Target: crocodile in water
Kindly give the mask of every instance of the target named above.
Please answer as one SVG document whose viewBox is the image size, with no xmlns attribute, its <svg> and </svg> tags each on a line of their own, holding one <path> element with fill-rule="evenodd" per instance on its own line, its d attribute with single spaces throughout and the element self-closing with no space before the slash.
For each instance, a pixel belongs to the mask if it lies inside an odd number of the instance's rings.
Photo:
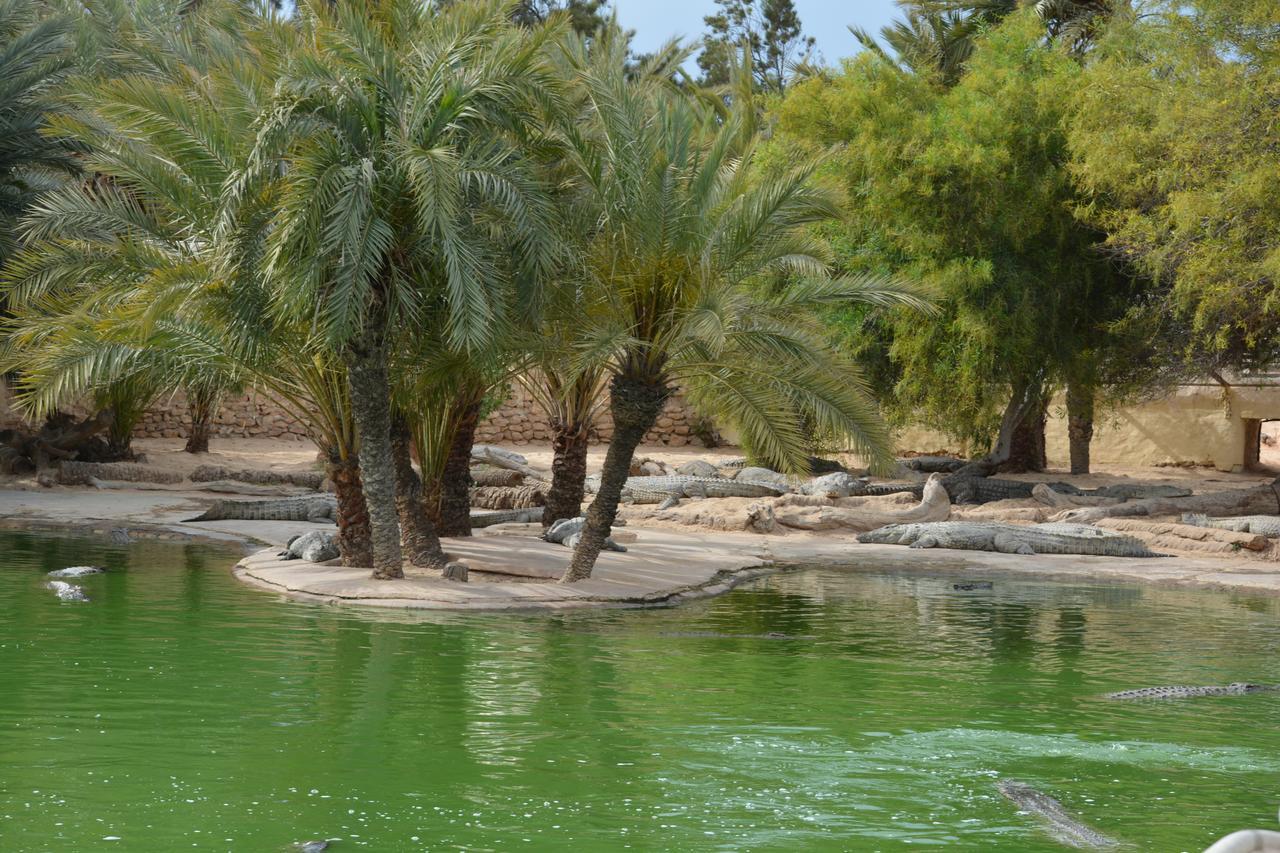
<svg viewBox="0 0 1280 853">
<path fill-rule="evenodd" d="M 1034 815 L 1044 822 L 1046 830 L 1055 840 L 1064 845 L 1079 848 L 1110 848 L 1118 846 L 1117 841 L 1083 824 L 1072 816 L 1059 801 L 1024 783 L 1011 780 L 1001 780 L 997 785 L 997 790 L 1018 807 L 1020 811 Z"/>
<path fill-rule="evenodd" d="M 988 522 L 943 521 L 889 525 L 857 536 L 861 543 L 907 545 L 913 548 L 942 548 L 985 551 L 1030 555 L 1037 554 L 1071 554 L 1118 557 L 1156 557 L 1142 541 L 1130 536 L 1105 531 L 1086 525 L 1052 524 L 1030 526 Z"/>
<path fill-rule="evenodd" d="M 1185 686 L 1181 685 L 1154 687 L 1116 692 L 1105 694 L 1105 698 L 1114 699 L 1177 699 L 1213 696 L 1233 696 L 1256 692 L 1280 690 L 1280 685 L 1266 685 L 1242 682 L 1236 682 L 1223 686 Z"/>
</svg>

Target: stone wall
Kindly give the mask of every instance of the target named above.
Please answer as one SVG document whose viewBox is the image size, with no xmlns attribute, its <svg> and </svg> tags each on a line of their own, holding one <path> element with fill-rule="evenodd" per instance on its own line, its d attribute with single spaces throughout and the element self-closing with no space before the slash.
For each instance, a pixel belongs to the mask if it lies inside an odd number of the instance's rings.
<svg viewBox="0 0 1280 853">
<path fill-rule="evenodd" d="M 304 425 L 288 414 L 276 400 L 261 392 L 225 396 L 214 422 L 212 436 L 219 437 L 285 438 L 301 441 L 308 439 Z M 185 438 L 191 425 L 185 394 L 178 392 L 161 399 L 147 411 L 134 431 L 136 438 Z"/>
<path fill-rule="evenodd" d="M 213 436 L 307 439 L 304 426 L 285 412 L 271 397 L 260 393 L 250 393 L 225 398 L 214 425 Z M 550 440 L 548 420 L 542 409 L 522 387 L 514 386 L 507 400 L 481 423 L 477 431 L 477 441 L 484 443 L 525 445 Z M 165 398 L 149 410 L 135 431 L 137 437 L 185 437 L 190 422 L 185 396 L 179 393 Z M 687 445 L 693 440 L 691 434 L 692 411 L 682 396 L 677 394 L 668 401 L 654 429 L 646 436 L 645 443 L 675 447 Z M 598 419 L 591 438 L 594 443 L 607 442 L 612 434 L 612 420 L 607 408 Z"/>
<path fill-rule="evenodd" d="M 550 440 L 549 423 L 544 411 L 523 387 L 515 385 L 504 403 L 484 420 L 477 429 L 476 442 L 486 443 L 523 445 Z M 644 444 L 677 447 L 687 445 L 697 440 L 692 436 L 693 411 L 683 396 L 678 393 L 669 398 L 655 426 L 645 437 Z M 613 432 L 612 418 L 606 406 L 597 420 L 590 439 L 594 443 L 608 442 Z"/>
</svg>

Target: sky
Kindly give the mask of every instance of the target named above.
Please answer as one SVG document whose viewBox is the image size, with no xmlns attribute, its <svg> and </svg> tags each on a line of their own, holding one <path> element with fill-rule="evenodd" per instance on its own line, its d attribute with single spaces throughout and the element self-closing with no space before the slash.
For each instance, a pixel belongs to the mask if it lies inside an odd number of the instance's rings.
<svg viewBox="0 0 1280 853">
<path fill-rule="evenodd" d="M 878 35 L 879 29 L 897 16 L 895 0 L 794 0 L 805 33 L 817 38 L 817 47 L 827 64 L 835 64 L 839 59 L 857 53 L 857 44 L 846 27 L 851 23 Z M 674 34 L 688 39 L 697 39 L 704 32 L 703 17 L 716 11 L 714 0 L 613 0 L 621 25 L 637 32 L 632 47 L 638 52 L 647 52 L 657 47 Z"/>
</svg>

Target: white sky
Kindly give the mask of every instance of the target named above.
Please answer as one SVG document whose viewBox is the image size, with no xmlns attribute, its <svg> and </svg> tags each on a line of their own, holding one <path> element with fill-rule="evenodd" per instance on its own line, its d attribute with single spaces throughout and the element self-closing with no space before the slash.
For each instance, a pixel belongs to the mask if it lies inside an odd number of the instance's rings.
<svg viewBox="0 0 1280 853">
<path fill-rule="evenodd" d="M 826 63 L 831 64 L 858 51 L 858 45 L 846 27 L 853 24 L 877 34 L 882 26 L 897 17 L 897 7 L 894 0 L 794 0 L 806 35 L 817 37 L 817 47 Z M 637 32 L 632 47 L 638 52 L 646 52 L 655 48 L 673 35 L 682 36 L 689 40 L 698 38 L 704 32 L 703 17 L 716 11 L 714 0 L 613 0 L 621 25 Z"/>
</svg>

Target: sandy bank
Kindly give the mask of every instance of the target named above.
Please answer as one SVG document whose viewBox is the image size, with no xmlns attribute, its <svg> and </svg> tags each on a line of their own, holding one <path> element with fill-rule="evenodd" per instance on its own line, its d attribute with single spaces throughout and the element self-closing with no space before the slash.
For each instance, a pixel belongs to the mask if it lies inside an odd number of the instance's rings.
<svg viewBox="0 0 1280 853">
<path fill-rule="evenodd" d="M 1024 556 L 993 553 L 923 550 L 858 544 L 851 535 L 798 533 L 763 535 L 637 521 L 626 527 L 628 554 L 605 553 L 592 580 L 569 586 L 553 583 L 568 562 L 569 550 L 536 539 L 536 526 L 514 525 L 487 529 L 468 539 L 445 540 L 446 550 L 472 567 L 473 582 L 461 585 L 416 572 L 401 582 L 370 581 L 367 570 L 275 560 L 276 549 L 293 535 L 310 529 L 333 530 L 332 526 L 300 522 L 224 521 L 183 524 L 216 496 L 194 491 L 138 491 L 59 487 L 50 489 L 0 488 L 0 527 L 73 531 L 86 535 L 102 535 L 122 527 L 137 537 L 208 539 L 242 544 L 254 551 L 236 567 L 236 576 L 249 585 L 305 601 L 399 608 L 502 610 L 664 606 L 724 592 L 741 582 L 788 568 L 821 565 L 854 571 L 905 572 L 972 578 L 1011 576 L 1083 582 L 1134 582 L 1280 595 L 1280 561 L 1217 556 L 1125 559 L 1054 555 Z M 1215 474 L 1195 480 L 1197 490 L 1238 487 L 1257 478 Z M 217 464 L 266 468 L 261 454 L 224 454 Z M 315 457 L 292 446 L 295 458 L 275 458 L 276 466 L 309 467 Z M 1191 481 L 1195 472 L 1170 471 L 1168 480 Z M 280 442 L 263 442 L 267 454 L 281 453 Z M 1094 477 L 1111 481 L 1122 475 L 1111 472 Z"/>
</svg>

